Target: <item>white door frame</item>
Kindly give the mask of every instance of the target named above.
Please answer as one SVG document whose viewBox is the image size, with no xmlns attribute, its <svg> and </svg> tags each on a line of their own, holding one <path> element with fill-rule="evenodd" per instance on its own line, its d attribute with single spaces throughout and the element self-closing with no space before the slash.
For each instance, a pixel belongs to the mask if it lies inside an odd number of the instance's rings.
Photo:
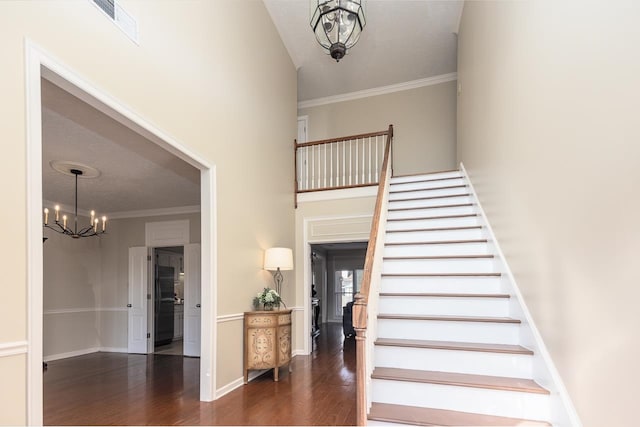
<svg viewBox="0 0 640 427">
<path fill-rule="evenodd" d="M 304 354 L 310 354 L 312 346 L 311 325 L 311 283 L 312 279 L 311 258 L 311 245 L 316 244 L 339 243 L 368 241 L 370 232 L 360 233 L 356 231 L 352 233 L 345 232 L 332 234 L 328 234 L 322 237 L 316 236 L 309 236 L 309 225 L 318 222 L 326 225 L 328 222 L 335 221 L 352 220 L 356 223 L 366 220 L 371 221 L 373 214 L 362 214 L 360 215 L 344 215 L 312 217 L 303 218 L 303 255 L 302 259 L 303 265 L 303 306 L 304 310 L 303 333 L 304 338 L 303 347 Z"/>
<path fill-rule="evenodd" d="M 216 399 L 216 346 L 217 334 L 216 325 L 217 263 L 216 169 L 214 165 L 140 116 L 121 102 L 91 83 L 88 78 L 82 76 L 27 38 L 25 42 L 25 60 L 27 179 L 27 305 L 28 315 L 27 340 L 28 344 L 27 361 L 27 424 L 32 425 L 43 425 L 43 377 L 42 373 L 43 339 L 43 287 L 42 170 L 41 78 L 45 78 L 152 141 L 201 171 L 201 239 L 202 319 L 200 373 L 200 401 L 210 401 Z"/>
</svg>

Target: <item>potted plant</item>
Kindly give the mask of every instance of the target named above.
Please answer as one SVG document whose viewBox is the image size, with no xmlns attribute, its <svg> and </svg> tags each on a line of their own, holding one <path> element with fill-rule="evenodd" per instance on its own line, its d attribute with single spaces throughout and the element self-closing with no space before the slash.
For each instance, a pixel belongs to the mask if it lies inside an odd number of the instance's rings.
<svg viewBox="0 0 640 427">
<path fill-rule="evenodd" d="M 262 292 L 259 292 L 253 300 L 253 305 L 255 309 L 259 309 L 261 305 L 265 311 L 270 311 L 279 306 L 281 303 L 284 304 L 280 296 L 274 289 L 268 288 L 264 288 Z"/>
</svg>

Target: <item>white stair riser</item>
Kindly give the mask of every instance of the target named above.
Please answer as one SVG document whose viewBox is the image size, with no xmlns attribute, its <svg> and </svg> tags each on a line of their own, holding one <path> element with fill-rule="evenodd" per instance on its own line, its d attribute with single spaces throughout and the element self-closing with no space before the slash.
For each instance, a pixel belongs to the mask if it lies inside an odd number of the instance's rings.
<svg viewBox="0 0 640 427">
<path fill-rule="evenodd" d="M 520 324 L 508 323 L 480 322 L 449 321 L 413 320 L 399 319 L 378 319 L 378 338 L 416 339 L 420 340 L 453 341 L 504 344 L 519 344 L 519 332 Z"/>
<path fill-rule="evenodd" d="M 442 198 L 432 199 L 404 200 L 397 200 L 389 202 L 389 209 L 410 208 L 417 208 L 437 206 L 444 206 L 458 204 L 464 204 L 471 203 L 471 198 L 468 196 L 457 196 L 453 197 Z"/>
<path fill-rule="evenodd" d="M 407 293 L 466 293 L 493 294 L 501 292 L 501 280 L 497 277 L 482 277 L 478 278 L 464 277 L 396 277 L 391 276 L 382 278 L 380 292 Z"/>
<path fill-rule="evenodd" d="M 472 206 L 450 207 L 443 207 L 429 208 L 405 210 L 389 210 L 388 215 L 388 219 L 412 218 L 421 217 L 430 217 L 454 215 L 471 214 L 476 213 L 476 208 L 473 204 Z"/>
<path fill-rule="evenodd" d="M 422 383 L 372 379 L 372 401 L 376 402 L 443 409 L 499 416 L 530 419 L 548 419 L 550 399 L 548 395 L 511 391 Z"/>
<path fill-rule="evenodd" d="M 388 221 L 386 227 L 386 231 L 395 230 L 404 230 L 428 228 L 460 227 L 481 225 L 481 224 L 478 216 L 471 216 L 467 217 L 434 219 L 428 220 L 421 219 L 415 220 L 393 221 Z"/>
<path fill-rule="evenodd" d="M 429 242 L 442 241 L 465 240 L 475 240 L 485 238 L 486 234 L 483 228 L 473 229 L 450 230 L 436 231 L 430 231 L 390 232 L 385 234 L 385 243 L 412 243 Z"/>
<path fill-rule="evenodd" d="M 455 178 L 453 179 L 440 180 L 432 181 L 417 181 L 401 183 L 395 183 L 394 179 L 391 180 L 391 184 L 390 191 L 400 191 L 422 189 L 445 187 L 463 185 L 467 184 L 463 178 Z"/>
<path fill-rule="evenodd" d="M 475 351 L 447 350 L 437 349 L 385 346 L 377 345 L 375 349 L 375 367 L 384 367 L 405 369 L 437 371 L 519 378 L 532 378 L 532 356 L 520 354 L 498 353 Z"/>
<path fill-rule="evenodd" d="M 509 299 L 505 298 L 489 298 L 485 297 L 477 298 L 443 297 L 413 297 L 381 296 L 379 302 L 379 313 L 386 314 L 444 315 L 469 316 L 508 317 L 509 313 Z"/>
<path fill-rule="evenodd" d="M 416 175 L 404 176 L 400 176 L 392 177 L 391 180 L 392 183 L 408 182 L 418 181 L 431 180 L 446 178 L 458 178 L 463 176 L 460 171 L 455 170 L 455 171 L 440 172 L 420 174 Z"/>
<path fill-rule="evenodd" d="M 420 245 L 416 244 L 398 245 L 386 245 L 384 251 L 384 257 L 403 256 L 439 256 L 462 255 L 470 255 L 489 254 L 489 249 L 487 243 L 460 243 L 434 244 Z"/>
<path fill-rule="evenodd" d="M 390 201 L 413 198 L 448 196 L 457 195 L 465 195 L 469 194 L 469 188 L 465 186 L 461 187 L 447 188 L 424 189 L 408 191 L 403 191 L 393 188 L 391 190 L 389 197 Z"/>
<path fill-rule="evenodd" d="M 385 273 L 491 273 L 496 272 L 495 261 L 491 258 L 463 258 L 441 259 L 392 259 L 384 259 L 382 272 Z"/>
</svg>

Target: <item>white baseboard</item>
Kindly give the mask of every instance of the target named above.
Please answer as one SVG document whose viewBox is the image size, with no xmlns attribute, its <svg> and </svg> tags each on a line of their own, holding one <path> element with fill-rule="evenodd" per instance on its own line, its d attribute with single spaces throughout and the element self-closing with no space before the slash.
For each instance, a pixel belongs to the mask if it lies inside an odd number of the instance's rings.
<svg viewBox="0 0 640 427">
<path fill-rule="evenodd" d="M 300 355 L 304 356 L 309 354 L 305 353 L 304 349 L 296 349 L 292 351 L 292 357 L 294 357 Z"/>
<path fill-rule="evenodd" d="M 47 356 L 43 357 L 44 362 L 47 362 L 62 359 L 79 356 L 87 354 L 94 353 L 100 351 L 100 347 L 91 347 L 93 348 L 82 349 L 69 352 L 54 354 Z"/>
<path fill-rule="evenodd" d="M 124 347 L 100 347 L 99 350 L 101 352 L 105 352 L 124 353 L 128 353 L 128 348 Z"/>
<path fill-rule="evenodd" d="M 244 377 L 241 377 L 216 390 L 216 399 L 217 399 L 244 385 Z M 250 372 L 248 378 L 249 382 L 253 380 L 269 370 L 256 370 Z"/>
</svg>

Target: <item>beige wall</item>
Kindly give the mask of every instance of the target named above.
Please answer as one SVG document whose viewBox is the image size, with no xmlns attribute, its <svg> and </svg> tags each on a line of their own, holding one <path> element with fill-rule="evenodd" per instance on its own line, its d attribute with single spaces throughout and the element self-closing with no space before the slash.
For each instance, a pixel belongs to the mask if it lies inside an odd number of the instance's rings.
<svg viewBox="0 0 640 427">
<path fill-rule="evenodd" d="M 3 202 L 13 208 L 1 210 L 0 221 L 12 225 L 4 230 L 3 259 L 13 268 L 12 299 L 0 299 L 0 325 L 9 325 L 0 328 L 0 343 L 25 341 L 27 322 L 26 297 L 27 270 L 26 199 L 27 166 L 26 159 L 25 37 L 37 44 L 79 75 L 173 137 L 217 167 L 217 188 L 218 260 L 219 314 L 243 311 L 263 283 L 259 274 L 263 248 L 277 244 L 294 247 L 294 221 L 292 187 L 293 163 L 291 145 L 296 133 L 296 72 L 262 2 L 249 0 L 207 0 L 150 2 L 122 0 L 120 4 L 139 21 L 140 45 L 133 43 L 87 0 L 0 1 L 0 51 L 5 65 L 0 82 L 1 135 L 4 141 L 3 152 L 6 167 L 0 173 L 1 181 L 15 183 L 10 192 L 6 192 Z M 25 423 L 25 382 L 27 377 L 23 364 L 14 362 L 15 357 L 0 357 L 0 374 L 4 389 L 10 388 L 23 397 L 0 402 L 1 422 Z M 219 346 L 219 352 L 233 352 L 238 359 L 242 356 L 239 336 L 237 341 Z M 218 372 L 225 371 L 224 356 L 219 358 Z"/>
<path fill-rule="evenodd" d="M 298 111 L 298 116 L 309 115 L 308 141 L 386 130 L 389 124 L 394 124 L 394 149 L 393 158 L 394 174 L 399 175 L 452 169 L 456 167 L 456 82 L 453 81 L 394 93 L 300 109 Z"/>
<path fill-rule="evenodd" d="M 640 57 L 637 52 L 640 41 L 640 3 L 631 1 L 557 2 L 465 2 L 459 41 L 458 73 L 462 91 L 458 99 L 458 157 L 467 168 L 536 323 L 585 426 L 637 426 L 637 384 L 640 379 L 640 358 L 638 302 L 640 295 L 640 270 L 636 269 L 640 245 L 640 203 L 637 192 L 640 179 L 640 128 L 638 124 Z"/>
<path fill-rule="evenodd" d="M 52 356 L 99 347 L 99 328 L 97 310 L 100 306 L 101 264 L 101 240 L 96 238 L 86 239 L 73 239 L 45 229 L 44 234 L 48 238 L 43 247 L 43 309 L 44 313 L 43 332 L 43 354 L 45 359 Z M 80 217 L 81 223 L 88 223 L 90 219 Z"/>
</svg>

